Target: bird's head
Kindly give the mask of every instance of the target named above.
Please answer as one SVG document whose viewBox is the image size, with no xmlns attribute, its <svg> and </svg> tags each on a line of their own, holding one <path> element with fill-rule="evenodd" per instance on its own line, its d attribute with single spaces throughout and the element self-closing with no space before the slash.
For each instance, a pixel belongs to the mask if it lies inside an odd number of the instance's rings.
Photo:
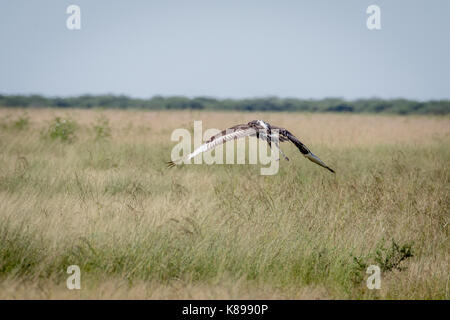
<svg viewBox="0 0 450 320">
<path fill-rule="evenodd" d="M 264 128 L 265 129 L 269 129 L 269 124 L 266 122 L 262 120 L 254 120 L 250 122 L 247 124 L 252 125 L 258 125 Z"/>
</svg>

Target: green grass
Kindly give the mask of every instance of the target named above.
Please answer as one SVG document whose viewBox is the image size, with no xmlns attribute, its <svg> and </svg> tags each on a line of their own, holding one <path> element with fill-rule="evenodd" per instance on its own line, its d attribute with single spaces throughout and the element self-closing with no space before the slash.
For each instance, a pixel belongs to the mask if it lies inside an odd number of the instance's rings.
<svg viewBox="0 0 450 320">
<path fill-rule="evenodd" d="M 0 291 L 24 295 L 15 285 L 41 283 L 57 297 L 63 296 L 67 267 L 72 264 L 80 266 L 87 297 L 106 297 L 96 293 L 103 282 L 125 283 L 128 291 L 138 284 L 156 284 L 167 288 L 195 286 L 225 290 L 210 297 L 258 297 L 262 289 L 267 297 L 297 298 L 300 291 L 303 297 L 366 299 L 378 298 L 399 299 L 448 299 L 449 246 L 448 241 L 450 160 L 449 135 L 437 132 L 438 138 L 416 143 L 397 142 L 351 145 L 315 144 L 313 150 L 336 169 L 337 175 L 333 175 L 299 156 L 293 146 L 282 146 L 292 161 L 280 163 L 280 172 L 273 176 L 259 176 L 259 166 L 241 165 L 195 165 L 166 169 L 165 163 L 174 144 L 163 130 L 152 133 L 137 127 L 125 128 L 115 123 L 108 124 L 108 139 L 100 139 L 91 124 L 73 117 L 70 139 L 48 139 L 38 134 L 47 127 L 54 128 L 55 122 L 33 120 L 31 127 L 25 127 L 19 132 L 6 125 L 0 131 Z M 365 286 L 366 266 L 376 264 L 382 268 L 382 290 L 372 291 Z M 162 292 L 157 298 L 171 298 L 175 295 Z M 427 117 L 410 123 L 411 130 Z M 201 297 L 199 288 L 190 297 Z M 34 296 L 40 297 L 40 289 L 34 289 Z M 381 123 L 385 118 L 374 118 Z"/>
</svg>

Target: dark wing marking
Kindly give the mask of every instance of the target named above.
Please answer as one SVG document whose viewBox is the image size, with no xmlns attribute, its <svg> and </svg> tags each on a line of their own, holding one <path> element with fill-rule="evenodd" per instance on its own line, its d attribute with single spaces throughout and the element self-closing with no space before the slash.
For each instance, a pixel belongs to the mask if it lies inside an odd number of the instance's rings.
<svg viewBox="0 0 450 320">
<path fill-rule="evenodd" d="M 207 141 L 204 143 L 209 143 L 230 133 L 240 130 L 245 130 L 250 128 L 251 127 L 247 124 L 240 124 L 235 126 L 234 126 L 224 130 L 213 136 Z"/>
<path fill-rule="evenodd" d="M 335 173 L 335 171 L 326 165 L 320 158 L 315 155 L 297 138 L 294 135 L 284 128 L 273 126 L 271 126 L 273 131 L 274 129 L 279 130 L 280 143 L 281 142 L 288 141 L 288 140 L 292 142 L 299 150 L 303 155 L 311 161 L 329 170 L 330 172 Z"/>
<path fill-rule="evenodd" d="M 303 155 L 310 153 L 310 150 L 299 140 L 290 132 L 287 129 L 279 127 L 273 126 L 272 125 L 272 129 L 275 129 L 279 131 L 279 138 L 280 142 L 291 141 L 300 151 Z"/>
</svg>

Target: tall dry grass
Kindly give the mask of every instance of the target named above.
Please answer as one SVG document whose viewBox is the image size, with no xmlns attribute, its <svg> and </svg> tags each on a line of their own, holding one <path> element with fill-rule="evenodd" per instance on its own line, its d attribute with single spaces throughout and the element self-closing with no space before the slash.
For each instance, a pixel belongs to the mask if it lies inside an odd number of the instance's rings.
<svg viewBox="0 0 450 320">
<path fill-rule="evenodd" d="M 333 114 L 116 111 L 82 110 L 0 110 L 0 298 L 260 298 L 449 299 L 449 257 L 450 119 L 446 117 L 413 117 Z M 336 176 L 306 160 L 290 145 L 281 146 L 292 161 L 280 163 L 280 172 L 273 176 L 260 176 L 258 165 L 190 165 L 169 170 L 164 167 L 174 143 L 169 140 L 172 130 L 179 127 L 192 128 L 193 120 L 203 120 L 203 128 L 222 128 L 259 118 L 289 129 L 336 171 Z M 57 117 L 74 121 L 74 136 L 66 141 L 50 138 L 49 131 Z M 383 269 L 381 290 L 369 290 L 366 286 L 366 266 L 377 263 Z M 82 270 L 82 290 L 69 291 L 65 286 L 67 266 L 77 264 Z M 105 134 L 99 134 L 99 126 L 108 127 Z M 412 257 L 404 253 L 411 249 Z"/>
</svg>

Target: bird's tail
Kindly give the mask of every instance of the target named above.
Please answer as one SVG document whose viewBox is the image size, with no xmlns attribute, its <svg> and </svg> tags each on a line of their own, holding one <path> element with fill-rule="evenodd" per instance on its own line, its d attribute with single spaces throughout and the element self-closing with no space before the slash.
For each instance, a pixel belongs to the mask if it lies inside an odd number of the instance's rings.
<svg viewBox="0 0 450 320">
<path fill-rule="evenodd" d="M 335 173 L 335 171 L 326 165 L 320 158 L 313 154 L 314 153 L 309 152 L 309 153 L 303 155 L 311 161 L 329 170 L 330 172 Z"/>
<path fill-rule="evenodd" d="M 171 168 L 181 164 L 182 162 L 182 160 L 178 160 L 174 161 L 170 161 L 166 162 L 168 168 Z"/>
</svg>

